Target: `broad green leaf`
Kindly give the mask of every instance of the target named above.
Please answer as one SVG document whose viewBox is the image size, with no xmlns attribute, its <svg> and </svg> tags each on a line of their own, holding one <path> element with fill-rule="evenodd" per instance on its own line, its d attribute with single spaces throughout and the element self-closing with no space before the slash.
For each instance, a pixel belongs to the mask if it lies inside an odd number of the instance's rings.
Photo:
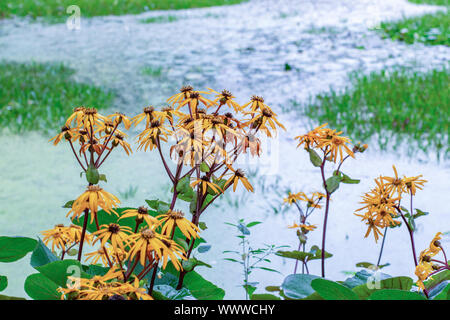
<svg viewBox="0 0 450 320">
<path fill-rule="evenodd" d="M 6 276 L 0 276 L 0 292 L 4 290 L 5 290 L 8 285 L 8 280 Z"/>
<path fill-rule="evenodd" d="M 61 260 L 52 262 L 48 264 L 42 266 L 36 267 L 37 270 L 59 286 L 62 287 L 66 287 L 68 282 L 68 277 L 70 276 L 86 278 L 90 278 L 91 276 L 83 271 L 80 262 L 77 260 Z"/>
<path fill-rule="evenodd" d="M 382 289 L 384 290 L 380 290 L 373 292 L 369 298 L 371 300 L 427 300 L 425 297 L 417 293 L 408 291 L 405 291 L 397 289 Z"/>
<path fill-rule="evenodd" d="M 356 264 L 356 267 L 367 268 L 365 269 L 376 270 L 381 269 L 390 265 L 390 263 L 387 263 L 383 265 L 378 265 L 378 266 L 369 262 L 360 262 Z"/>
<path fill-rule="evenodd" d="M 357 179 L 353 179 L 349 177 L 349 176 L 341 172 L 341 182 L 347 184 L 359 184 L 360 182 L 361 181 Z"/>
<path fill-rule="evenodd" d="M 33 239 L 25 237 L 10 237 L 2 236 L 0 239 L 0 262 L 4 262 L 7 263 L 16 261 L 22 258 L 30 252 L 36 247 L 37 241 Z"/>
<path fill-rule="evenodd" d="M 312 288 L 323 298 L 326 300 L 359 300 L 357 295 L 353 291 L 346 287 L 338 283 L 329 280 L 323 279 L 314 279 L 311 283 Z"/>
<path fill-rule="evenodd" d="M 352 290 L 362 299 L 366 299 L 370 296 L 375 292 L 384 289 L 389 289 L 404 290 L 408 291 L 412 288 L 413 280 L 408 277 L 400 276 L 402 277 L 393 277 L 389 278 L 379 281 L 378 282 L 375 276 L 373 279 L 369 279 L 366 283 L 353 288 Z"/>
<path fill-rule="evenodd" d="M 249 223 L 245 226 L 248 228 L 255 226 L 262 223 L 263 222 L 256 221 L 254 221 Z"/>
<path fill-rule="evenodd" d="M 311 285 L 311 281 L 320 277 L 314 275 L 300 274 L 291 274 L 285 278 L 281 287 L 283 291 L 284 296 L 289 299 L 301 299 L 305 298 L 309 296 L 315 292 Z"/>
<path fill-rule="evenodd" d="M 83 269 L 86 274 L 90 276 L 95 276 L 97 275 L 102 276 L 106 274 L 110 269 L 109 268 L 98 265 L 91 265 L 87 266 L 83 266 Z"/>
<path fill-rule="evenodd" d="M 183 283 L 183 287 L 186 287 L 190 292 L 192 296 L 199 300 L 222 300 L 225 295 L 225 291 L 202 277 L 201 275 L 194 271 L 190 271 L 185 275 Z M 178 274 L 179 274 L 171 264 L 169 264 L 164 271 L 169 272 L 174 275 L 178 278 Z"/>
<path fill-rule="evenodd" d="M 446 300 L 449 298 L 450 292 L 450 281 L 444 281 L 432 289 L 428 292 L 430 299 L 437 300 Z"/>
<path fill-rule="evenodd" d="M 207 244 L 203 244 L 205 245 L 200 245 L 197 247 L 197 251 L 200 253 L 204 253 L 209 251 L 211 249 L 211 245 Z"/>
<path fill-rule="evenodd" d="M 75 201 L 76 200 L 71 200 L 67 202 L 63 205 L 62 209 L 63 208 L 67 208 L 71 209 L 73 204 Z"/>
<path fill-rule="evenodd" d="M 351 277 L 346 279 L 343 283 L 343 285 L 348 286 L 346 287 L 352 288 L 356 287 L 360 285 L 365 285 L 370 277 L 371 277 L 375 274 L 373 272 L 369 272 L 365 270 L 361 270 L 361 271 L 355 273 L 355 275 Z"/>
<path fill-rule="evenodd" d="M 253 294 L 250 299 L 253 300 L 281 300 L 280 297 L 274 296 L 276 295 L 268 294 Z"/>
<path fill-rule="evenodd" d="M 304 252 L 295 250 L 291 251 L 281 251 L 281 250 L 276 252 L 276 255 L 286 258 L 297 259 L 295 260 L 305 261 L 306 258 L 309 258 L 314 257 L 314 254 L 309 252 Z"/>
<path fill-rule="evenodd" d="M 430 288 L 432 288 L 436 286 L 440 283 L 444 281 L 450 280 L 450 270 L 446 270 L 442 271 L 433 275 L 431 279 L 429 279 L 426 281 L 424 281 L 424 284 L 427 289 Z"/>
<path fill-rule="evenodd" d="M 309 257 L 309 260 L 314 260 L 321 259 L 322 257 L 322 250 L 317 246 L 315 245 L 311 247 L 310 252 L 310 253 L 314 255 L 311 257 Z M 329 258 L 333 256 L 332 254 L 325 251 L 324 257 L 325 259 Z"/>
<path fill-rule="evenodd" d="M 48 264 L 48 263 L 60 260 L 59 258 L 55 256 L 45 244 L 39 239 L 39 241 L 34 250 L 31 256 L 31 260 L 30 263 L 32 267 L 36 268 L 40 266 Z"/>
<path fill-rule="evenodd" d="M 340 181 L 341 183 L 341 179 L 338 175 L 334 175 L 332 176 L 326 180 L 326 188 L 329 193 L 332 193 L 336 191 L 339 187 Z"/>
<path fill-rule="evenodd" d="M 36 273 L 38 274 L 33 274 L 29 276 L 25 281 L 24 287 L 26 292 L 32 299 L 37 300 L 60 300 L 61 294 L 57 292 L 58 285 L 49 279 L 41 273 Z"/>
<path fill-rule="evenodd" d="M 19 297 L 15 297 L 3 295 L 0 295 L 0 300 L 26 300 L 25 298 Z"/>
<path fill-rule="evenodd" d="M 311 149 L 308 150 L 311 163 L 316 167 L 320 167 L 321 166 L 323 161 L 322 160 L 320 156 L 319 156 L 315 150 Z"/>
<path fill-rule="evenodd" d="M 171 286 L 169 285 L 155 285 L 153 289 L 152 296 L 155 300 L 195 300 L 195 299 L 191 294 L 187 288 L 183 288 L 179 290 L 177 290 Z"/>
</svg>

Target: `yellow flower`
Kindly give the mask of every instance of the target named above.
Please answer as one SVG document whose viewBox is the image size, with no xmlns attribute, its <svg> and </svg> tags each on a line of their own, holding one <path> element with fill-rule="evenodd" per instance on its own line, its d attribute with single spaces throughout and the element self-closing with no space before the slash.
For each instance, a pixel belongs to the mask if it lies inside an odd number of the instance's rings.
<svg viewBox="0 0 450 320">
<path fill-rule="evenodd" d="M 51 242 L 52 244 L 52 250 L 54 253 L 55 248 L 60 249 L 64 251 L 70 246 L 75 243 L 79 243 L 81 239 L 81 227 L 73 225 L 66 227 L 62 224 L 58 224 L 53 229 L 44 231 L 42 233 L 44 236 L 43 241 L 46 245 Z M 89 244 L 91 240 L 91 236 L 87 234 L 86 235 L 84 240 Z"/>
<path fill-rule="evenodd" d="M 260 155 L 261 151 L 261 143 L 259 139 L 254 136 L 255 135 L 248 133 L 250 134 L 245 134 L 242 138 L 240 145 L 242 149 L 243 153 L 246 153 L 249 148 L 250 150 L 250 154 L 253 156 L 257 155 L 258 156 Z"/>
<path fill-rule="evenodd" d="M 339 135 L 343 132 L 337 132 L 333 131 L 328 133 L 326 137 L 322 137 L 317 147 L 327 150 L 327 155 L 329 155 L 331 161 L 337 162 L 336 161 L 339 153 L 340 161 L 344 160 L 343 159 L 343 151 L 349 155 L 354 158 L 354 154 L 352 150 L 346 145 L 352 141 L 347 137 L 343 137 Z"/>
<path fill-rule="evenodd" d="M 64 137 L 67 140 L 72 140 L 75 135 L 76 135 L 76 130 L 73 128 L 68 127 L 70 126 L 63 126 L 61 129 L 60 133 L 58 134 L 54 137 L 49 140 L 49 142 L 53 140 L 54 140 L 53 145 L 57 145 Z"/>
<path fill-rule="evenodd" d="M 234 170 L 231 166 L 227 165 L 228 167 L 233 173 L 229 179 L 225 182 L 224 189 L 232 183 L 233 183 L 233 192 L 235 192 L 239 181 L 243 184 L 247 191 L 255 192 L 252 186 L 248 180 L 245 176 L 244 172 L 240 169 Z"/>
<path fill-rule="evenodd" d="M 302 224 L 293 223 L 293 225 L 289 226 L 288 227 L 288 228 L 293 229 L 302 229 L 308 231 L 312 231 L 318 227 L 316 225 L 312 225 Z"/>
<path fill-rule="evenodd" d="M 128 256 L 128 260 L 133 260 L 137 256 L 142 266 L 145 266 L 146 259 L 148 258 L 151 262 L 155 257 L 150 254 L 155 253 L 158 259 L 160 259 L 165 246 L 163 242 L 166 238 L 162 235 L 156 232 L 150 228 L 143 228 L 139 233 L 131 235 L 129 239 L 131 243 L 131 247 Z"/>
<path fill-rule="evenodd" d="M 117 126 L 121 123 L 123 123 L 126 130 L 128 130 L 131 126 L 131 122 L 129 118 L 122 113 L 118 112 L 115 113 L 108 116 L 106 117 L 112 120 L 114 125 Z"/>
<path fill-rule="evenodd" d="M 410 190 L 411 194 L 414 195 L 416 194 L 417 189 L 423 190 L 423 184 L 429 181 L 423 179 L 419 179 L 423 176 L 421 175 L 413 177 L 405 178 L 404 177 L 405 184 L 408 190 Z"/>
<path fill-rule="evenodd" d="M 386 185 L 389 191 L 390 189 L 392 193 L 397 192 L 398 196 L 401 197 L 402 193 L 406 192 L 406 185 L 404 179 L 399 178 L 397 171 L 395 166 L 393 164 L 393 168 L 395 176 L 393 177 L 383 176 L 382 179 L 388 182 L 384 185 Z"/>
<path fill-rule="evenodd" d="M 115 136 L 112 141 L 112 146 L 115 147 L 119 145 L 121 145 L 128 156 L 132 151 L 130 145 L 126 142 L 124 141 L 124 137 L 122 134 L 118 133 L 116 133 Z"/>
<path fill-rule="evenodd" d="M 307 199 L 306 194 L 302 192 L 294 193 L 294 194 L 290 192 L 289 191 L 287 199 L 285 197 L 283 201 L 289 203 L 287 204 L 292 204 L 296 202 L 297 201 L 307 201 Z"/>
<path fill-rule="evenodd" d="M 261 130 L 266 133 L 267 137 L 272 137 L 270 129 L 271 129 L 276 133 L 277 126 L 285 130 L 286 130 L 284 126 L 278 121 L 276 117 L 277 115 L 272 111 L 268 108 L 264 108 L 246 113 L 252 115 L 252 119 L 245 123 L 246 127 L 248 124 L 253 129 L 257 131 Z"/>
<path fill-rule="evenodd" d="M 161 241 L 166 245 L 159 250 L 162 250 L 161 254 L 162 258 L 162 268 L 165 269 L 169 260 L 169 258 L 175 269 L 179 271 L 182 270 L 182 265 L 179 259 L 180 258 L 184 260 L 188 259 L 184 256 L 185 252 L 183 248 L 174 241 L 169 239 L 165 239 Z"/>
<path fill-rule="evenodd" d="M 81 124 L 84 117 L 84 112 L 86 108 L 84 107 L 78 107 L 74 109 L 72 114 L 67 120 L 65 124 L 65 126 L 69 127 L 72 123 L 74 120 L 75 122 L 75 127 L 80 127 Z"/>
<path fill-rule="evenodd" d="M 108 246 L 104 246 L 106 247 L 102 247 L 99 249 L 90 253 L 86 253 L 85 256 L 85 261 L 87 262 L 92 259 L 91 264 L 98 264 L 100 260 L 101 261 L 103 265 L 108 266 L 110 262 L 112 263 L 111 259 L 114 259 L 114 254 L 112 247 Z"/>
<path fill-rule="evenodd" d="M 154 217 L 150 215 L 147 208 L 143 206 L 140 207 L 136 209 L 129 209 L 125 210 L 119 220 L 125 218 L 132 217 L 136 217 L 136 222 L 140 223 L 144 221 L 149 225 L 147 226 L 151 226 L 159 224 L 159 221 Z"/>
<path fill-rule="evenodd" d="M 125 250 L 125 245 L 129 245 L 129 238 L 128 240 L 129 234 L 133 232 L 130 227 L 125 226 L 121 226 L 112 222 L 111 224 L 107 225 L 101 225 L 99 230 L 92 234 L 97 237 L 94 241 L 94 245 L 97 241 L 101 240 L 101 246 L 104 247 L 108 241 L 110 241 L 113 249 L 116 250 L 118 249 Z"/>
<path fill-rule="evenodd" d="M 205 175 L 198 179 L 192 183 L 191 182 L 191 187 L 196 187 L 198 184 L 202 191 L 202 194 L 205 194 L 207 192 L 208 188 L 209 188 L 213 189 L 211 190 L 218 194 L 223 192 L 223 191 L 220 187 L 220 186 L 215 183 L 210 181 L 210 178 L 207 176 Z"/>
<path fill-rule="evenodd" d="M 220 101 L 220 105 L 226 105 L 231 108 L 233 108 L 235 112 L 239 112 L 241 110 L 241 106 L 232 99 L 236 98 L 227 90 L 223 90 L 220 94 L 212 89 L 208 88 L 210 91 L 216 93 L 216 97 L 213 101 L 214 104 L 216 104 Z"/>
<path fill-rule="evenodd" d="M 130 300 L 153 300 L 153 298 L 148 294 L 147 293 L 145 288 L 141 287 L 140 286 L 139 279 L 136 277 L 133 283 L 134 284 L 126 283 L 122 284 L 120 288 L 121 292 L 129 297 Z"/>
<path fill-rule="evenodd" d="M 430 243 L 429 247 L 429 251 L 432 255 L 436 255 L 437 254 L 442 250 L 440 240 L 442 239 L 441 237 L 442 233 L 440 232 L 438 232 L 435 236 Z"/>
<path fill-rule="evenodd" d="M 160 121 L 156 120 L 152 120 L 149 127 L 142 132 L 138 135 L 139 145 L 138 149 L 144 148 L 145 152 L 149 147 L 152 151 L 156 146 L 157 148 L 158 139 L 167 142 L 168 135 L 172 132 L 166 128 Z"/>
<path fill-rule="evenodd" d="M 270 111 L 272 111 L 269 106 L 264 103 L 264 98 L 259 96 L 255 96 L 255 95 L 251 97 L 250 102 L 247 103 L 242 106 L 241 109 L 242 110 L 250 106 L 250 112 L 254 112 L 258 110 L 262 111 L 263 109 L 267 109 Z"/>
<path fill-rule="evenodd" d="M 112 208 L 117 206 L 120 202 L 118 198 L 108 192 L 104 190 L 98 186 L 88 186 L 86 191 L 75 200 L 72 206 L 72 209 L 68 212 L 67 217 L 73 212 L 71 219 L 79 218 L 85 210 L 89 210 L 91 213 L 91 223 L 93 223 L 95 215 L 96 215 L 99 207 L 109 214 L 112 212 L 117 215 L 119 215 Z"/>
<path fill-rule="evenodd" d="M 376 242 L 377 242 L 379 238 L 379 236 L 382 236 L 382 232 L 377 228 L 384 227 L 377 223 L 376 218 L 373 213 L 373 212 L 368 211 L 364 215 L 354 214 L 360 217 L 362 217 L 362 221 L 366 221 L 365 222 L 368 227 L 368 229 L 365 235 L 365 238 L 367 238 L 373 230 L 374 237 Z"/>
<path fill-rule="evenodd" d="M 173 106 L 174 105 L 178 103 L 180 103 L 184 100 L 190 97 L 190 95 L 193 91 L 193 87 L 191 86 L 184 86 L 180 89 L 180 93 L 178 93 L 172 96 L 168 99 L 167 98 L 167 102 Z"/>
<path fill-rule="evenodd" d="M 192 115 L 197 114 L 197 109 L 200 101 L 202 103 L 207 107 L 208 107 L 214 104 L 213 101 L 210 100 L 202 96 L 201 93 L 205 94 L 209 94 L 211 92 L 192 91 L 187 98 L 180 102 L 176 110 L 178 110 L 185 105 L 188 105 L 189 107 L 190 112 Z"/>
<path fill-rule="evenodd" d="M 167 213 L 157 216 L 157 218 L 161 219 L 160 222 L 162 225 L 161 233 L 166 236 L 171 236 L 172 232 L 174 232 L 174 228 L 178 227 L 185 237 L 189 239 L 192 237 L 195 238 L 199 238 L 198 231 L 199 233 L 199 228 L 193 223 L 184 217 L 184 213 L 180 211 L 174 210 L 169 210 Z"/>
<path fill-rule="evenodd" d="M 143 109 L 143 113 L 137 115 L 131 119 L 131 123 L 135 126 L 137 126 L 141 121 L 145 119 L 146 121 L 146 128 L 149 128 L 151 122 L 155 120 L 157 120 L 163 116 L 164 116 L 162 112 L 156 111 L 154 107 L 152 106 L 148 106 Z"/>
<path fill-rule="evenodd" d="M 297 146 L 297 148 L 303 145 L 305 149 L 313 148 L 317 147 L 322 137 L 326 136 L 326 132 L 327 132 L 331 129 L 325 128 L 328 124 L 329 123 L 326 123 L 312 130 L 306 134 L 295 137 L 295 139 L 299 140 L 299 142 Z"/>
</svg>

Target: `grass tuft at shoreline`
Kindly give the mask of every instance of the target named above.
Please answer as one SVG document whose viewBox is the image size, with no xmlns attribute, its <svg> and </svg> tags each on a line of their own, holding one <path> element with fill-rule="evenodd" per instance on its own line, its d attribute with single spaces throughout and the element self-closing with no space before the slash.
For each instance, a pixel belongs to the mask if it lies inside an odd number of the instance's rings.
<svg viewBox="0 0 450 320">
<path fill-rule="evenodd" d="M 405 69 L 400 69 L 389 72 L 388 71 L 374 72 L 368 75 L 359 75 L 355 73 L 351 75 L 351 85 L 342 91 L 333 91 L 318 95 L 305 109 L 305 115 L 322 123 L 328 122 L 330 126 L 346 132 L 354 139 L 364 141 L 374 135 L 378 136 L 380 147 L 385 150 L 388 145 L 395 145 L 406 139 L 412 145 L 416 143 L 421 150 L 436 152 L 438 156 L 448 156 L 450 151 L 449 142 L 450 97 L 448 93 L 448 84 L 450 80 L 450 71 L 445 68 L 441 70 L 433 70 L 425 73 L 415 72 Z"/>
<path fill-rule="evenodd" d="M 114 96 L 112 92 L 108 92 L 98 87 L 89 84 L 79 83 L 72 79 L 75 71 L 61 64 L 33 63 L 26 64 L 13 62 L 1 62 L 0 67 L 0 129 L 7 128 L 12 132 L 37 131 L 47 132 L 59 128 L 64 121 L 71 113 L 74 107 L 83 105 L 102 109 L 110 106 L 113 101 Z"/>
<path fill-rule="evenodd" d="M 0 3 L 0 18 L 15 16 L 36 18 L 43 17 L 52 22 L 62 22 L 70 16 L 66 11 L 69 6 L 74 5 L 79 6 L 81 13 L 81 17 L 88 17 L 112 15 L 137 14 L 153 10 L 174 10 L 195 8 L 216 6 L 237 4 L 247 0 L 151 0 L 134 0 L 132 1 L 126 0 L 47 0 L 43 1 L 29 0 L 2 0 Z"/>
</svg>

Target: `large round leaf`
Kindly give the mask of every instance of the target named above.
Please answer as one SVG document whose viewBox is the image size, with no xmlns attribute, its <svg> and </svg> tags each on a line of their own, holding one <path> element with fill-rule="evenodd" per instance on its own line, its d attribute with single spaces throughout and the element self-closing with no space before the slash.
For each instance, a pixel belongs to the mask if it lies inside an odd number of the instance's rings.
<svg viewBox="0 0 450 320">
<path fill-rule="evenodd" d="M 43 275 L 44 274 L 36 273 L 38 274 L 33 274 L 29 276 L 25 281 L 25 286 L 24 284 L 25 291 L 29 296 L 35 300 L 59 300 L 61 296 L 57 291 L 58 285 Z"/>
<path fill-rule="evenodd" d="M 359 300 L 357 295 L 353 291 L 346 287 L 338 283 L 328 280 L 319 278 L 312 281 L 311 284 L 312 288 L 323 298 L 326 300 Z"/>
<path fill-rule="evenodd" d="M 371 300 L 427 300 L 425 297 L 419 294 L 414 292 L 406 291 L 395 289 L 385 289 L 383 290 L 379 290 L 374 292 L 369 298 Z"/>
<path fill-rule="evenodd" d="M 18 260 L 24 257 L 28 253 L 34 250 L 35 246 L 36 248 L 37 241 L 33 239 L 25 237 L 10 237 L 2 236 L 0 239 L 0 262 L 13 262 Z"/>
<path fill-rule="evenodd" d="M 6 276 L 0 276 L 0 291 L 1 291 L 5 290 L 8 284 L 8 280 Z"/>
<path fill-rule="evenodd" d="M 305 298 L 309 296 L 315 292 L 311 286 L 311 282 L 315 279 L 320 278 L 314 275 L 300 274 L 291 274 L 285 278 L 281 287 L 283 291 L 284 296 L 289 299 L 301 299 Z"/>
</svg>

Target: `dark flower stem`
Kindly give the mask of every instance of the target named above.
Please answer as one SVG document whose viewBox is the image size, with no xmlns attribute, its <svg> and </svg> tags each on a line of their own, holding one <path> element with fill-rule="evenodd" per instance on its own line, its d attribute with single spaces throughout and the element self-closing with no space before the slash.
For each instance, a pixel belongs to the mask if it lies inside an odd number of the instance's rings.
<svg viewBox="0 0 450 320">
<path fill-rule="evenodd" d="M 80 240 L 79 250 L 78 255 L 78 261 L 82 262 L 81 261 L 82 254 L 84 241 L 86 232 L 88 219 L 89 211 L 87 208 L 84 212 L 84 220 L 83 225 L 82 232 Z"/>
<path fill-rule="evenodd" d="M 380 265 L 381 259 L 383 253 L 385 242 L 386 237 L 387 233 L 388 227 L 385 227 L 382 243 L 380 250 L 378 259 L 377 264 L 377 268 Z"/>
</svg>

